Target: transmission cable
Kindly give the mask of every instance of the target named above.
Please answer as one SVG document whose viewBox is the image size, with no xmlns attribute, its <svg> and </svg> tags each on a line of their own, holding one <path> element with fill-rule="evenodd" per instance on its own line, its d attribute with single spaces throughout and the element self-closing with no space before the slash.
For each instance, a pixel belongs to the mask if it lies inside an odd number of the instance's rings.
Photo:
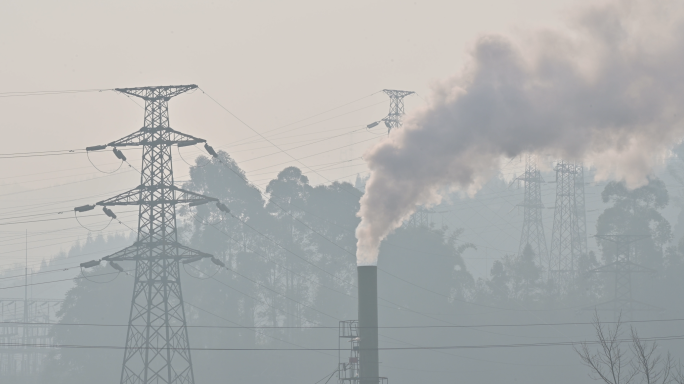
<svg viewBox="0 0 684 384">
<path fill-rule="evenodd" d="M 110 283 L 117 279 L 119 277 L 120 271 L 117 271 L 115 276 L 111 279 L 107 281 L 101 282 L 89 279 L 87 275 L 86 276 L 83 270 L 83 267 L 81 267 L 81 276 L 88 281 L 97 284 L 105 284 Z"/>
<path fill-rule="evenodd" d="M 114 89 L 83 89 L 81 90 L 65 90 L 43 91 L 25 91 L 11 92 L 4 92 L 0 93 L 0 98 L 13 97 L 41 96 L 46 95 L 71 94 L 82 93 L 97 92 L 110 91 Z"/>
<path fill-rule="evenodd" d="M 559 323 L 534 323 L 512 324 L 479 324 L 457 325 L 418 325 L 365 327 L 376 329 L 457 329 L 463 328 L 467 329 L 471 328 L 530 327 L 563 326 L 590 326 L 596 324 L 593 322 L 563 322 Z M 284 329 L 317 330 L 315 329 L 328 330 L 339 329 L 339 326 L 250 326 L 241 325 L 233 326 L 209 325 L 187 325 L 186 328 L 229 329 L 242 329 L 246 328 L 261 329 Z M 46 322 L 0 321 L 0 324 L 17 325 L 33 324 L 37 325 L 58 326 L 116 327 L 127 327 L 128 324 L 77 323 Z M 684 318 L 674 318 L 670 319 L 629 320 L 611 321 L 601 321 L 601 324 L 628 324 L 682 322 Z M 172 328 L 181 326 L 169 326 Z"/>
<path fill-rule="evenodd" d="M 400 347 L 379 347 L 378 350 L 383 351 L 424 350 L 489 349 L 541 347 L 588 345 L 600 344 L 600 341 L 584 341 L 580 342 L 570 341 L 559 341 L 557 342 L 533 343 L 496 344 L 474 345 L 456 345 L 434 346 Z M 349 351 L 349 349 L 335 348 L 213 348 L 207 347 L 195 348 L 191 347 L 187 350 L 196 351 L 292 351 L 304 352 L 327 351 Z M 90 345 L 58 344 L 0 343 L 0 346 L 17 347 L 30 347 L 45 348 L 68 349 L 101 349 L 122 350 L 126 348 L 125 346 Z M 648 342 L 684 340 L 684 335 L 673 335 L 671 336 L 661 336 L 640 338 L 640 340 Z M 154 350 L 167 349 L 162 347 L 137 347 L 140 349 L 147 349 Z M 631 342 L 633 339 L 618 339 L 617 342 Z"/>
<path fill-rule="evenodd" d="M 272 132 L 281 129 L 318 116 L 322 115 L 326 113 L 343 107 L 372 96 L 383 91 L 379 91 L 358 99 L 348 103 L 342 105 L 308 117 L 282 126 L 265 131 L 264 134 Z M 346 113 L 342 115 L 338 115 L 333 117 L 334 118 L 338 117 L 370 107 L 368 106 Z M 282 132 L 275 134 L 277 135 L 308 126 L 313 125 L 309 124 L 307 125 Z M 253 138 L 258 137 L 258 134 L 250 137 L 234 142 L 234 144 L 246 140 Z M 315 124 L 332 119 L 332 118 L 324 120 L 312 123 Z M 374 104 L 370 106 L 374 106 L 378 104 Z M 383 101 L 384 103 L 388 101 Z"/>
<path fill-rule="evenodd" d="M 32 286 L 48 284 L 59 282 L 67 281 L 71 281 L 75 279 L 81 279 L 85 277 L 77 277 L 70 278 L 43 282 L 26 284 L 6 287 L 0 287 L 0 290 L 8 289 L 12 289 L 25 287 Z M 101 276 L 114 274 L 118 274 L 119 272 L 117 271 L 115 272 L 111 272 L 94 275 L 91 275 L 91 277 L 96 276 Z M 124 272 L 130 272 L 130 270 L 128 270 Z"/>
<path fill-rule="evenodd" d="M 211 315 L 228 322 L 239 326 L 243 328 L 249 329 L 249 327 L 242 326 L 239 324 L 228 319 L 211 312 L 205 309 L 203 309 L 186 301 L 184 302 L 195 308 Z M 260 332 L 254 329 L 250 329 L 251 331 L 282 342 L 287 344 L 292 345 L 303 348 L 301 345 L 287 341 L 265 333 L 264 332 Z M 336 356 L 323 352 L 320 353 L 329 356 L 334 357 Z"/>
<path fill-rule="evenodd" d="M 186 268 L 187 264 L 183 263 L 183 268 L 187 275 L 191 277 L 192 278 L 199 280 L 208 280 L 215 276 L 220 270 L 221 268 L 217 266 L 214 272 L 210 276 L 204 272 L 200 271 L 201 273 L 206 275 L 209 277 L 203 277 L 205 278 L 195 276 L 188 272 Z"/>
<path fill-rule="evenodd" d="M 261 137 L 270 144 L 277 148 L 281 152 L 308 169 L 316 174 L 322 178 L 330 182 L 330 180 L 320 174 L 305 164 L 300 160 L 291 155 L 286 151 L 281 148 L 249 125 L 239 118 L 202 89 L 198 88 L 199 89 L 216 104 L 227 112 L 246 127 L 248 128 Z"/>
<path fill-rule="evenodd" d="M 235 270 L 224 265 L 220 265 L 220 267 L 257 285 L 275 294 L 291 301 L 297 304 L 319 313 L 332 319 L 339 321 L 340 319 L 323 312 L 313 307 L 298 301 L 287 296 L 281 293 L 270 287 L 266 286 L 255 280 Z M 212 275 L 211 279 L 215 280 L 223 285 L 228 286 L 219 280 L 215 279 Z M 192 266 L 190 267 L 199 271 L 200 270 Z"/>
<path fill-rule="evenodd" d="M 76 211 L 74 211 L 74 216 L 79 225 L 90 232 L 100 232 L 104 230 L 109 227 L 109 226 L 114 219 L 112 217 L 102 229 L 97 230 L 93 230 L 83 225 L 78 218 Z"/>
<path fill-rule="evenodd" d="M 100 169 L 93 163 L 89 156 L 89 152 L 91 151 L 86 151 L 86 154 L 89 161 L 94 168 L 99 171 L 106 174 L 112 174 L 116 172 L 120 169 L 123 164 L 124 161 L 122 159 L 121 161 L 116 169 L 110 172 L 107 172 Z"/>
</svg>

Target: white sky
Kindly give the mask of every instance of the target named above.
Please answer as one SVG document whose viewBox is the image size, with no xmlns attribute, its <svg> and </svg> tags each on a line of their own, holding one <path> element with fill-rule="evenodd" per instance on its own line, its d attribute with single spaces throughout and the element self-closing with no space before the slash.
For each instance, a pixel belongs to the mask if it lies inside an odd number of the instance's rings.
<svg viewBox="0 0 684 384">
<path fill-rule="evenodd" d="M 412 90 L 427 98 L 431 83 L 455 74 L 463 64 L 468 48 L 479 35 L 493 32 L 508 34 L 544 26 L 562 27 L 569 11 L 579 4 L 590 4 L 590 0 L 368 1 L 225 1 L 221 2 L 137 1 L 100 2 L 86 1 L 3 1 L 0 7 L 0 44 L 3 59 L 0 68 L 0 93 L 54 90 L 94 89 L 153 85 L 196 84 L 251 126 L 312 168 L 331 166 L 318 172 L 327 179 L 353 180 L 356 172 L 365 172 L 362 160 L 333 164 L 359 158 L 367 147 L 382 137 L 383 127 L 376 127 L 377 136 L 364 131 L 361 127 L 386 115 L 388 104 L 382 88 Z M 36 263 L 88 234 L 73 218 L 73 206 L 91 203 L 138 185 L 138 174 L 125 168 L 109 176 L 96 171 L 84 155 L 0 159 L 0 268 L 24 260 L 24 230 L 29 232 L 29 262 Z M 0 153 L 74 149 L 108 142 L 137 130 L 142 124 L 142 110 L 124 97 L 111 92 L 0 98 L 0 122 L 4 136 L 0 143 Z M 207 139 L 216 149 L 228 150 L 256 184 L 262 185 L 288 164 L 306 168 L 261 140 L 245 145 L 254 134 L 199 91 L 177 97 L 170 103 L 171 124 L 175 129 Z M 118 166 L 110 151 L 93 155 L 91 160 L 107 171 Z M 187 180 L 187 166 L 175 156 L 176 180 Z M 97 228 L 107 221 L 98 210 L 96 219 L 84 217 L 84 224 Z M 126 224 L 136 228 L 136 213 L 118 212 Z M 423 99 L 414 96 L 407 99 L 407 112 L 422 105 Z M 373 94 L 355 103 L 301 122 L 308 117 Z M 200 149 L 186 148 L 181 151 L 189 162 Z M 133 165 L 139 167 L 138 151 L 126 151 Z M 313 184 L 326 182 L 321 176 L 307 171 Z M 120 224 L 112 224 L 105 232 L 126 230 Z"/>
</svg>

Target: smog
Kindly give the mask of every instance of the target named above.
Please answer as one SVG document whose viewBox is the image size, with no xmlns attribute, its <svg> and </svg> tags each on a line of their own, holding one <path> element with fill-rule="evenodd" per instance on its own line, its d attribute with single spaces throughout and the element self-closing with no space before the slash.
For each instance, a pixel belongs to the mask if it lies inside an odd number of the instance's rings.
<svg viewBox="0 0 684 384">
<path fill-rule="evenodd" d="M 1 69 L 0 116 L 5 136 L 0 148 L 0 384 L 161 384 L 242 383 L 381 384 L 442 382 L 609 383 L 684 383 L 682 334 L 684 274 L 684 76 L 684 3 L 666 0 L 423 2 L 384 1 L 370 2 L 230 2 L 81 4 L 72 1 L 2 4 L 0 37 L 6 59 Z"/>
</svg>

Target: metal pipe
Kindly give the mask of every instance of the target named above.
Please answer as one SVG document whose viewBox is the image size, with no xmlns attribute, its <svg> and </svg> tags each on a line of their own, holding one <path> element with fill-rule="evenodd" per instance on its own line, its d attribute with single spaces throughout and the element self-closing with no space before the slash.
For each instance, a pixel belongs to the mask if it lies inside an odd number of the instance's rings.
<svg viewBox="0 0 684 384">
<path fill-rule="evenodd" d="M 379 361 L 378 338 L 377 266 L 357 266 L 358 278 L 358 308 L 359 340 L 359 379 L 360 384 L 375 384 L 379 383 Z"/>
</svg>

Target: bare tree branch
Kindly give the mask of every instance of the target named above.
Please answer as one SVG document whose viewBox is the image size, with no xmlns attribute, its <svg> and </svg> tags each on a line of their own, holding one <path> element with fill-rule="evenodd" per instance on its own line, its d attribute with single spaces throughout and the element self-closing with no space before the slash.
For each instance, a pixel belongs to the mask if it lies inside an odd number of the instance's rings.
<svg viewBox="0 0 684 384">
<path fill-rule="evenodd" d="M 629 369 L 632 365 L 632 360 L 626 353 L 620 338 L 622 334 L 621 330 L 622 326 L 621 318 L 619 318 L 614 328 L 606 328 L 601 323 L 597 313 L 595 311 L 593 322 L 595 332 L 599 346 L 595 352 L 591 350 L 588 343 L 582 343 L 580 348 L 575 348 L 575 350 L 581 358 L 583 364 L 591 369 L 590 377 L 595 380 L 601 380 L 607 384 L 629 384 L 634 380 L 636 373 L 634 369 Z"/>
<path fill-rule="evenodd" d="M 622 338 L 622 329 L 621 315 L 618 319 L 614 327 L 606 327 L 601 322 L 596 312 L 592 323 L 593 323 L 597 340 L 591 344 L 598 344 L 598 347 L 590 347 L 589 343 L 582 343 L 579 348 L 575 347 L 575 351 L 580 357 L 583 364 L 590 368 L 590 377 L 595 380 L 600 380 L 607 384 L 629 384 L 633 383 L 654 384 L 684 384 L 684 371 L 681 364 L 676 364 L 669 352 L 664 356 L 658 352 L 658 346 L 656 342 L 645 342 L 639 336 L 637 331 L 633 326 L 631 330 L 631 339 L 626 340 Z M 629 347 L 625 348 L 622 343 L 628 343 Z"/>
</svg>

